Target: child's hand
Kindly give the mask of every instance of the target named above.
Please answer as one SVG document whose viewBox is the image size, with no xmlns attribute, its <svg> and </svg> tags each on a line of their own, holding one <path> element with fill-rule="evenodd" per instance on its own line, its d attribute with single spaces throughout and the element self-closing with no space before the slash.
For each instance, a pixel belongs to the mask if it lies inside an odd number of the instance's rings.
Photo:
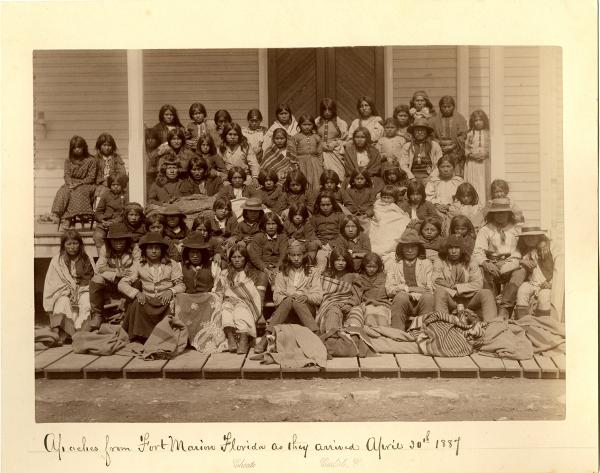
<svg viewBox="0 0 600 473">
<path fill-rule="evenodd" d="M 138 292 L 137 296 L 136 294 L 136 299 L 140 305 L 144 305 L 146 301 L 146 297 L 144 293 L 142 292 Z"/>
<path fill-rule="evenodd" d="M 538 264 L 534 261 L 529 259 L 524 259 L 520 261 L 520 265 L 529 272 L 531 272 L 537 265 Z"/>
</svg>

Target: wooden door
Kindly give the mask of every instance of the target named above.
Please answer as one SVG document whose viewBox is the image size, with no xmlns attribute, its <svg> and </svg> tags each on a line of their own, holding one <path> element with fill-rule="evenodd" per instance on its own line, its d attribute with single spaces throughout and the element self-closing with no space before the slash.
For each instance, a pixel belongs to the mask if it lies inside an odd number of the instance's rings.
<svg viewBox="0 0 600 473">
<path fill-rule="evenodd" d="M 361 95 L 368 95 L 374 98 L 379 114 L 384 115 L 383 48 L 369 47 L 349 47 L 339 48 L 270 49 L 268 57 L 269 109 L 268 124 L 274 122 L 276 105 L 283 102 L 289 103 L 296 117 L 305 112 L 317 116 L 319 101 L 325 97 L 331 97 L 338 103 L 338 115 L 349 123 L 357 116 L 356 101 Z"/>
</svg>

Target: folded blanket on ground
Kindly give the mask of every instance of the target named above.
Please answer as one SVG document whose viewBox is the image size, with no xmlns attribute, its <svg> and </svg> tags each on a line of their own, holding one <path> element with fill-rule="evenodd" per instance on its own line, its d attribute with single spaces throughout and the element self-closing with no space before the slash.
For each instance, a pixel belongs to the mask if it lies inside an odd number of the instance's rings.
<svg viewBox="0 0 600 473">
<path fill-rule="evenodd" d="M 531 343 L 527 337 L 524 329 L 518 325 L 500 318 L 482 324 L 483 328 L 483 336 L 475 341 L 474 346 L 482 355 L 493 356 L 517 360 L 531 359 L 533 356 L 533 348 Z"/>
<path fill-rule="evenodd" d="M 410 354 L 417 354 L 421 353 L 415 338 L 414 334 L 392 327 L 374 326 L 376 327 L 365 327 L 366 331 L 370 338 L 372 346 L 377 353 Z"/>
<path fill-rule="evenodd" d="M 276 351 L 268 354 L 283 368 L 299 368 L 316 365 L 323 368 L 325 367 L 327 358 L 327 352 L 325 346 L 319 337 L 307 328 L 296 324 L 283 324 L 274 326 L 275 343 Z"/>
<path fill-rule="evenodd" d="M 324 344 L 330 357 L 359 357 L 363 358 L 369 356 L 376 356 L 375 348 L 373 348 L 371 339 L 365 332 L 366 327 L 348 327 L 344 329 L 333 329 L 324 334 L 320 337 Z"/>
<path fill-rule="evenodd" d="M 60 346 L 59 339 L 59 334 L 53 331 L 48 327 L 35 327 L 35 351 L 43 350 L 57 346 Z"/>
<path fill-rule="evenodd" d="M 156 325 L 149 337 L 144 344 L 141 356 L 145 359 L 170 359 L 182 353 L 186 348 L 188 341 L 188 332 L 185 324 L 179 318 L 172 316 L 166 316 Z"/>
<path fill-rule="evenodd" d="M 74 334 L 72 338 L 72 349 L 74 353 L 85 353 L 100 356 L 109 356 L 124 348 L 128 344 L 129 338 L 127 332 L 119 325 L 103 323 L 97 330 L 91 332 L 87 331 L 79 331 Z"/>
<path fill-rule="evenodd" d="M 511 324 L 516 324 L 524 329 L 527 337 L 531 342 L 534 353 L 538 354 L 542 353 L 549 356 L 561 354 L 565 354 L 565 329 L 564 324 L 558 321 L 555 317 L 549 316 L 536 316 L 528 315 L 517 320 L 511 321 Z"/>
<path fill-rule="evenodd" d="M 197 350 L 203 353 L 214 353 L 222 351 L 226 348 L 226 344 L 225 337 L 221 323 L 221 310 L 222 302 L 214 293 L 199 293 L 197 294 L 177 294 L 175 302 L 175 316 L 181 320 L 186 326 L 188 331 L 189 343 Z"/>
<path fill-rule="evenodd" d="M 471 324 L 462 321 L 455 315 L 439 312 L 434 312 L 414 318 L 408 332 L 415 333 L 417 343 L 422 353 L 430 356 L 453 357 L 465 356 L 470 355 L 473 351 L 473 340 L 482 336 L 483 332 L 479 322 Z"/>
</svg>

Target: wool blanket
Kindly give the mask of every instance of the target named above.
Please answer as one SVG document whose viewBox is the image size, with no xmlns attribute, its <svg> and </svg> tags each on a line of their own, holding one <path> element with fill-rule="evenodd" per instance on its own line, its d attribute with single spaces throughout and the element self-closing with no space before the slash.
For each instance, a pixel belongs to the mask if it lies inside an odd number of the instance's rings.
<svg viewBox="0 0 600 473">
<path fill-rule="evenodd" d="M 370 356 L 376 356 L 376 352 L 372 345 L 370 337 L 366 334 L 364 329 L 360 327 L 349 327 L 345 329 L 332 329 L 320 336 L 327 350 L 328 356 L 333 357 L 358 357 L 362 358 Z"/>
<path fill-rule="evenodd" d="M 374 216 L 369 227 L 369 237 L 371 244 L 372 251 L 376 253 L 383 258 L 388 255 L 393 253 L 402 234 L 410 221 L 410 216 L 396 204 L 387 204 L 377 200 L 373 205 Z"/>
<path fill-rule="evenodd" d="M 127 332 L 119 325 L 103 323 L 96 331 L 79 331 L 74 334 L 72 338 L 72 349 L 74 353 L 90 354 L 100 356 L 108 356 L 114 354 L 127 346 L 129 339 Z"/>
<path fill-rule="evenodd" d="M 188 341 L 188 334 L 186 326 L 180 319 L 170 315 L 163 318 L 155 327 L 143 346 L 143 350 L 140 354 L 143 359 L 168 359 L 173 358 L 182 353 L 186 348 Z"/>
<path fill-rule="evenodd" d="M 543 354 L 551 356 L 565 353 L 565 325 L 552 316 L 536 316 L 528 315 L 517 320 L 511 321 L 512 324 L 515 324 L 524 329 L 527 337 L 530 341 L 533 347 L 534 354 Z"/>
<path fill-rule="evenodd" d="M 323 298 L 321 304 L 318 309 L 316 315 L 316 322 L 321 332 L 325 332 L 325 322 L 328 314 L 336 307 L 341 309 L 343 314 L 347 314 L 350 309 L 359 302 L 359 298 L 353 285 L 349 282 L 329 277 L 324 276 L 320 278 L 323 291 Z"/>
<path fill-rule="evenodd" d="M 393 327 L 375 326 L 373 327 L 365 327 L 365 331 L 368 335 L 373 349 L 378 353 L 411 354 L 417 354 L 421 353 L 419 346 L 416 342 L 414 334 Z"/>
<path fill-rule="evenodd" d="M 205 215 L 207 211 L 211 211 L 215 200 L 215 196 L 194 195 L 189 197 L 181 198 L 176 199 L 173 203 L 186 215 L 186 225 L 191 229 L 194 219 L 200 215 Z M 150 215 L 152 213 L 159 213 L 163 211 L 166 205 L 152 204 L 148 204 L 145 211 L 146 215 Z"/>
<path fill-rule="evenodd" d="M 189 342 L 196 350 L 208 353 L 214 352 L 221 344 L 224 340 L 224 336 L 222 331 L 222 327 L 215 325 L 214 317 L 217 307 L 220 306 L 220 299 L 211 293 L 207 293 L 187 294 L 183 293 L 176 295 L 175 302 L 175 315 L 187 328 Z M 219 336 L 217 332 L 221 333 Z"/>
<path fill-rule="evenodd" d="M 60 346 L 59 339 L 59 334 L 53 331 L 47 327 L 35 327 L 35 351 L 43 350 L 57 346 Z"/>
<path fill-rule="evenodd" d="M 531 359 L 533 356 L 533 347 L 523 328 L 511 321 L 508 321 L 498 318 L 482 324 L 483 332 L 483 336 L 475 340 L 473 344 L 474 348 L 478 350 L 479 354 L 484 355 L 519 360 Z"/>
<path fill-rule="evenodd" d="M 327 356 L 327 351 L 324 344 L 319 337 L 307 328 L 303 326 L 295 324 L 282 324 L 273 327 L 275 339 L 275 352 L 270 352 L 269 354 L 277 364 L 284 368 L 300 368 L 308 366 L 317 366 L 324 368 L 326 364 Z"/>
</svg>

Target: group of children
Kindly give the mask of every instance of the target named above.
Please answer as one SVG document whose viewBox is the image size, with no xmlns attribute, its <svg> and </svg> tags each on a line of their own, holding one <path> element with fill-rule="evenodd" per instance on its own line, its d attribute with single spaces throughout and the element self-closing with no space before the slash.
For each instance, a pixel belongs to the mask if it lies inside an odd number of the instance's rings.
<svg viewBox="0 0 600 473">
<path fill-rule="evenodd" d="M 266 323 L 268 332 L 294 315 L 298 322 L 316 332 L 360 325 L 384 325 L 408 331 L 412 318 L 432 311 L 479 310 L 483 320 L 550 313 L 556 255 L 544 230 L 524 224 L 522 214 L 508 196 L 508 183 L 495 179 L 487 193 L 486 163 L 490 149 L 488 116 L 481 110 L 474 111 L 468 123 L 455 109 L 453 97 L 442 97 L 437 115 L 425 91 L 416 92 L 408 106 L 397 106 L 392 117 L 382 121 L 371 98 L 361 96 L 357 103 L 358 118 L 349 125 L 338 117 L 335 100 L 322 99 L 317 118 L 304 114 L 295 119 L 288 104 L 278 105 L 275 121 L 267 131 L 263 126 L 260 110 L 249 110 L 247 128 L 234 122 L 227 110 L 218 110 L 209 125 L 204 105 L 194 102 L 188 111 L 192 121 L 184 128 L 173 106 L 162 106 L 158 124 L 146 132 L 147 169 L 149 176 L 148 204 L 156 204 L 147 214 L 141 205 L 127 201 L 127 175 L 113 138 L 106 133 L 97 138 L 95 158 L 89 154 L 84 138 L 72 137 L 65 167 L 65 185 L 59 189 L 52 209 L 56 219 L 92 214 L 97 222 L 93 237 L 100 253 L 95 265 L 85 253 L 81 236 L 71 228 L 62 235 L 60 253 L 53 259 L 47 275 L 43 301 L 53 328 L 71 336 L 77 329 L 96 330 L 107 320 L 105 300 L 125 296 L 126 307 L 123 325 L 132 339 L 146 339 L 163 316 L 173 313 L 178 294 L 217 293 L 221 306 L 219 322 L 230 351 L 247 351 L 266 300 L 272 299 L 276 309 Z M 189 226 L 177 203 L 198 196 L 213 197 L 212 212 L 203 213 Z M 231 205 L 239 199 L 243 203 L 238 216 Z M 257 352 L 266 349 L 266 336 L 255 347 Z"/>
</svg>

